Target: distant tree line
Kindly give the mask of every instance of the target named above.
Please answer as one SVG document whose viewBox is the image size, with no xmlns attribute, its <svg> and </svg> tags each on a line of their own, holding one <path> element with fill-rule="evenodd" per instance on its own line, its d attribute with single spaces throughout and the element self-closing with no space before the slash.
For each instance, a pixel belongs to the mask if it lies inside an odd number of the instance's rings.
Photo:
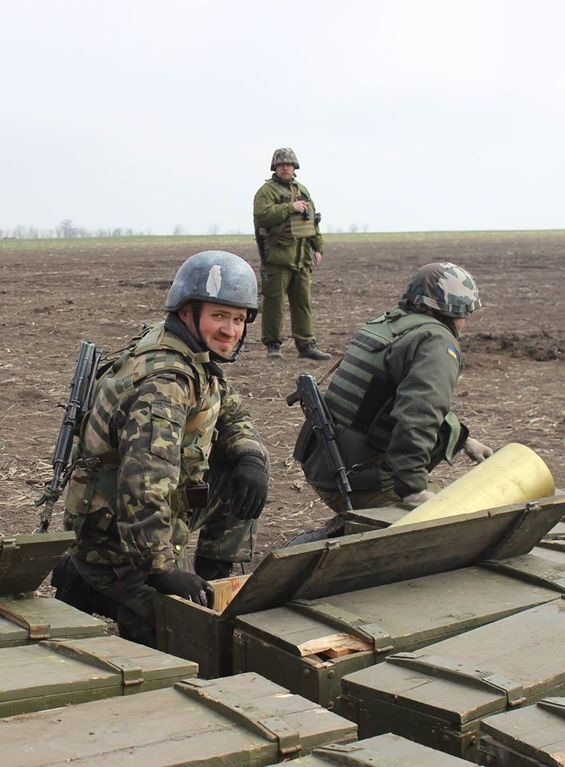
<svg viewBox="0 0 565 767">
<path fill-rule="evenodd" d="M 124 228 L 120 227 L 110 228 L 99 227 L 92 229 L 75 225 L 70 219 L 63 219 L 55 228 L 40 228 L 32 226 L 24 226 L 20 225 L 12 228 L 0 229 L 0 239 L 44 239 L 59 238 L 63 239 L 76 238 L 127 237 L 151 235 L 149 230 L 142 231 L 131 228 Z"/>
<path fill-rule="evenodd" d="M 12 228 L 0 229 L 0 239 L 56 239 L 121 237 L 150 236 L 154 234 L 149 230 L 138 230 L 131 228 L 120 227 L 108 228 L 100 227 L 92 229 L 75 225 L 71 219 L 63 219 L 56 227 L 44 229 L 32 226 L 24 226 L 20 225 Z M 327 226 L 327 233 L 356 233 L 368 231 L 368 226 L 352 223 L 346 230 L 340 227 Z M 223 231 L 219 225 L 214 223 L 209 228 L 206 233 L 210 235 L 242 235 L 241 229 L 230 229 Z M 172 232 L 172 236 L 187 236 L 191 234 L 181 225 L 176 225 Z"/>
</svg>

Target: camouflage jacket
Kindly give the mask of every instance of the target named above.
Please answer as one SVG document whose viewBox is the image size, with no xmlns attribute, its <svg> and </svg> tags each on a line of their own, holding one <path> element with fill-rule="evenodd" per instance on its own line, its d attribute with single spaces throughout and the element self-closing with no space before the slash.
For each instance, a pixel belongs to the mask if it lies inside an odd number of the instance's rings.
<svg viewBox="0 0 565 767">
<path fill-rule="evenodd" d="M 357 467 L 348 475 L 353 490 L 386 489 L 391 486 L 400 497 L 426 489 L 429 471 L 441 460 L 450 460 L 461 447 L 468 431 L 450 410 L 453 391 L 461 369 L 461 354 L 458 341 L 446 325 L 428 315 L 407 312 L 399 308 L 368 323 L 355 335 L 329 386 L 325 398 L 337 427 L 338 442 L 347 468 Z M 333 489 L 335 483 L 319 450 L 315 450 L 305 462 L 304 470 L 311 484 Z"/>
<path fill-rule="evenodd" d="M 235 464 L 241 456 L 254 454 L 268 461 L 266 452 L 238 395 L 224 378 L 220 368 L 209 360 L 208 352 L 193 352 L 186 343 L 160 323 L 152 327 L 125 352 L 102 377 L 98 383 L 93 406 L 82 429 L 77 451 L 77 462 L 67 491 L 65 526 L 77 532 L 76 556 L 90 562 L 117 567 L 127 565 L 158 572 L 170 568 L 174 561 L 172 530 L 177 517 L 184 518 L 190 511 L 185 490 L 204 481 L 208 467 L 208 458 L 213 442 L 227 464 Z"/>
<path fill-rule="evenodd" d="M 323 239 L 315 218 L 316 212 L 314 203 L 306 187 L 296 181 L 284 182 L 274 174 L 272 178 L 267 180 L 254 196 L 254 224 L 256 237 L 261 258 L 264 263 L 298 269 L 312 269 L 312 251 L 323 252 Z M 306 201 L 310 208 L 310 218 L 306 221 L 302 215 L 294 212 L 292 203 L 298 200 Z"/>
</svg>

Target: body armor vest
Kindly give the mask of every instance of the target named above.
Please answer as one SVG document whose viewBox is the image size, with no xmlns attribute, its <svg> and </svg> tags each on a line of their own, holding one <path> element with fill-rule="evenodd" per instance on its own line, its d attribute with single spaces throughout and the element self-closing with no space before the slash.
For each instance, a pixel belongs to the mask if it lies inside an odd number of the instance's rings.
<svg viewBox="0 0 565 767">
<path fill-rule="evenodd" d="M 311 208 L 309 219 L 305 219 L 302 215 L 294 214 L 288 219 L 278 226 L 267 229 L 260 228 L 258 233 L 266 239 L 267 246 L 277 241 L 282 232 L 286 230 L 291 233 L 293 237 L 300 238 L 314 237 L 317 233 L 314 218 L 314 212 Z M 295 181 L 291 182 L 289 186 L 283 185 L 273 180 L 265 182 L 272 188 L 277 199 L 277 203 L 290 203 L 299 200 L 305 201 L 312 205 L 312 202 L 305 187 Z"/>
<path fill-rule="evenodd" d="M 208 352 L 195 353 L 178 337 L 164 329 L 162 322 L 148 330 L 133 347 L 125 351 L 102 377 L 98 383 L 93 407 L 84 419 L 74 468 L 65 502 L 68 512 L 81 517 L 104 508 L 111 511 L 106 520 L 109 527 L 115 514 L 117 491 L 117 475 L 119 456 L 112 429 L 115 416 L 129 397 L 133 395 L 138 384 L 149 376 L 180 375 L 187 380 L 192 396 L 186 422 L 178 426 L 183 430 L 179 487 L 171 501 L 172 513 L 177 514 L 188 511 L 185 491 L 188 486 L 200 484 L 208 467 L 208 459 L 215 434 L 215 427 L 220 410 L 221 398 L 218 379 L 207 370 Z M 163 409 L 163 417 L 167 418 L 166 403 L 155 402 L 151 408 L 154 416 L 159 417 L 159 407 Z M 79 533 L 81 524 L 74 527 Z"/>
<path fill-rule="evenodd" d="M 354 336 L 343 360 L 337 369 L 325 395 L 325 399 L 336 423 L 366 433 L 374 420 L 394 398 L 397 384 L 388 375 L 386 367 L 386 352 L 393 344 L 407 333 L 423 326 L 432 324 L 445 328 L 440 321 L 427 315 L 416 313 L 408 313 L 401 309 L 396 310 L 371 320 Z"/>
</svg>

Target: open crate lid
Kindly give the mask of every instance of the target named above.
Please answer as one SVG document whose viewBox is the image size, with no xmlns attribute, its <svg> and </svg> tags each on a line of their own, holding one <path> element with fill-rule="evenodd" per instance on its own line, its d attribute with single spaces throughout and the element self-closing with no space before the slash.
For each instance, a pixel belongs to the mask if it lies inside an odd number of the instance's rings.
<svg viewBox="0 0 565 767">
<path fill-rule="evenodd" d="M 341 641 L 348 647 L 361 649 L 361 644 L 350 641 L 355 637 L 366 642 L 365 649 L 383 652 L 415 649 L 494 621 L 537 605 L 559 599 L 565 588 L 565 582 L 555 583 L 552 563 L 545 563 L 546 581 L 538 571 L 536 581 L 532 583 L 527 570 L 524 577 L 519 566 L 503 573 L 497 573 L 478 565 L 456 570 L 315 599 L 292 601 L 281 607 L 237 617 L 237 627 L 295 655 L 307 655 L 333 647 Z"/>
<path fill-rule="evenodd" d="M 565 512 L 565 498 L 552 497 L 527 504 L 519 504 L 457 516 L 369 532 L 276 550 L 263 560 L 223 613 L 227 618 L 280 606 L 294 599 L 313 599 L 468 566 L 484 559 L 508 558 L 527 553 L 560 519 Z"/>
<path fill-rule="evenodd" d="M 62 532 L 31 535 L 19 535 L 12 537 L 0 536 L 0 596 L 7 596 L 15 594 L 35 591 L 53 568 L 64 553 L 75 539 L 74 533 Z"/>
</svg>

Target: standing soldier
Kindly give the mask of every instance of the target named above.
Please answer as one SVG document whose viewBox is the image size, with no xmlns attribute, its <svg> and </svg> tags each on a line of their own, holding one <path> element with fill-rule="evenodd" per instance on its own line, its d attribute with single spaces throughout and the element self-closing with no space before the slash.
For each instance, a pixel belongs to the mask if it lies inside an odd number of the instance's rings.
<svg viewBox="0 0 565 767">
<path fill-rule="evenodd" d="M 318 349 L 314 333 L 311 302 L 311 278 L 313 266 L 319 265 L 322 259 L 323 241 L 319 228 L 320 217 L 307 189 L 295 179 L 295 171 L 300 167 L 293 149 L 281 148 L 274 151 L 271 165 L 272 177 L 266 181 L 256 194 L 254 200 L 254 223 L 256 239 L 261 260 L 262 294 L 262 341 L 267 347 L 267 356 L 272 359 L 282 358 L 280 347 L 282 342 L 284 297 L 288 296 L 291 320 L 291 331 L 300 357 L 320 361 L 330 359 L 330 355 Z"/>
<path fill-rule="evenodd" d="M 473 461 L 480 462 L 493 453 L 491 449 L 469 436 L 468 430 L 450 410 L 453 391 L 461 369 L 461 352 L 458 339 L 468 317 L 481 306 L 476 281 L 466 270 L 452 263 L 430 263 L 420 268 L 413 274 L 397 308 L 366 323 L 353 338 L 329 385 L 325 399 L 336 426 L 338 444 L 352 489 L 350 497 L 353 508 L 368 508 L 403 502 L 417 506 L 434 495 L 427 489 L 429 472 L 442 460 L 450 461 L 461 448 Z M 310 438 L 301 460 L 306 477 L 327 505 L 339 514 L 344 511 L 344 502 L 316 439 Z M 338 518 L 329 524 L 325 533 L 342 534 L 343 522 Z M 328 536 L 322 532 L 308 534 L 309 540 Z"/>
<path fill-rule="evenodd" d="M 252 268 L 240 257 L 223 251 L 206 251 L 188 258 L 177 272 L 166 301 L 167 318 L 138 336 L 103 374 L 98 383 L 92 407 L 82 427 L 66 499 L 65 528 L 76 532 L 77 542 L 52 573 L 57 598 L 88 612 L 97 612 L 117 621 L 121 635 L 147 645 L 155 645 L 154 591 L 178 595 L 206 605 L 210 593 L 207 581 L 230 574 L 233 562 L 251 560 L 257 522 L 267 497 L 268 456 L 237 393 L 229 385 L 218 363 L 234 362 L 244 340 L 247 323 L 254 321 L 257 313 L 257 283 Z M 194 574 L 178 568 L 176 564 L 187 542 L 189 531 L 200 529 Z"/>
</svg>

